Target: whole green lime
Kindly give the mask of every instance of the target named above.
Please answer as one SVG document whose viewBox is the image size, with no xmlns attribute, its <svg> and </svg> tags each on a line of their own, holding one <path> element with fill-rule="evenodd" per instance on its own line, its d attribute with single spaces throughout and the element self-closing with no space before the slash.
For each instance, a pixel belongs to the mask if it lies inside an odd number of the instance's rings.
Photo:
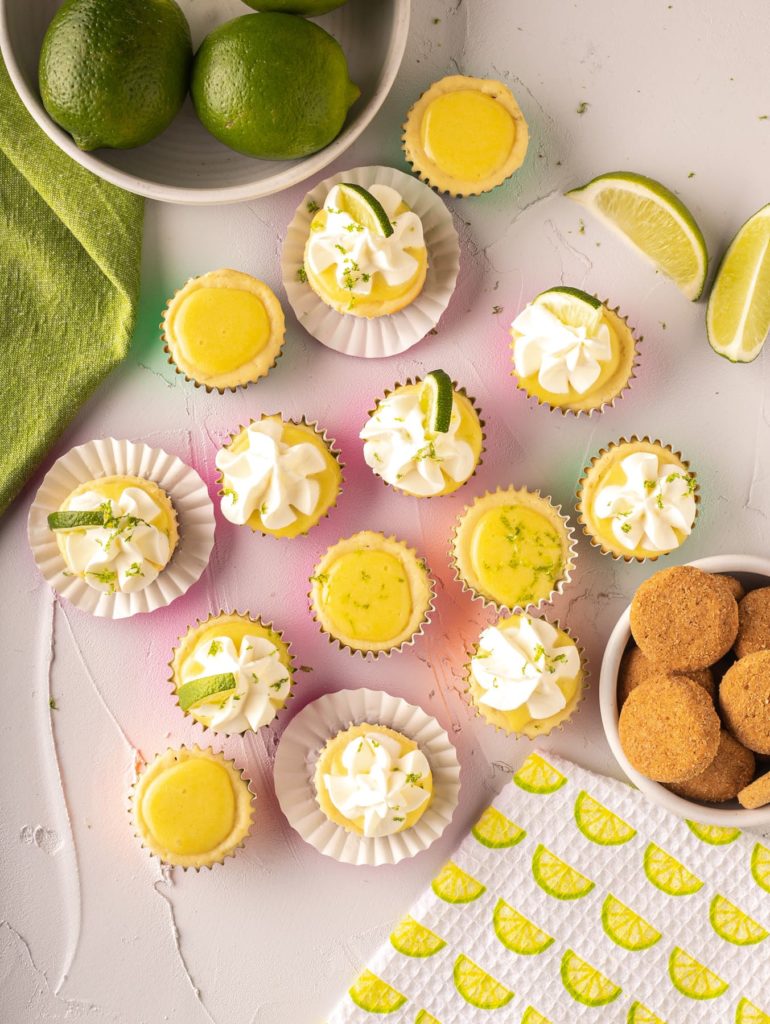
<svg viewBox="0 0 770 1024">
<path fill-rule="evenodd" d="M 215 29 L 204 41 L 194 59 L 191 89 L 193 101 L 201 122 L 217 139 L 236 151 L 254 157 L 279 160 L 303 157 L 325 147 L 339 134 L 350 106 L 361 92 L 350 80 L 345 55 L 337 41 L 320 27 L 300 17 L 276 12 L 244 15 Z"/>
<path fill-rule="evenodd" d="M 148 142 L 167 127 L 181 107 L 188 89 L 192 50 L 190 31 L 184 15 L 175 0 L 64 0 L 45 33 L 39 63 L 39 85 L 44 106 L 52 119 L 72 135 L 79 148 L 87 151 L 101 147 L 130 148 Z"/>
<path fill-rule="evenodd" d="M 343 5 L 348 0 L 243 0 L 248 6 L 258 11 L 278 11 L 286 13 L 297 14 L 313 17 L 324 14 Z"/>
</svg>

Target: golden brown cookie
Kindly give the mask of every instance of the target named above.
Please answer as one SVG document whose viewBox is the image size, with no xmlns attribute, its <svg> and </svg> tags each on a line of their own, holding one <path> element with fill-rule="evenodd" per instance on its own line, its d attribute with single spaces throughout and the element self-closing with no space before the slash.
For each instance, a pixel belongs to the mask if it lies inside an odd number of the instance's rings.
<svg viewBox="0 0 770 1024">
<path fill-rule="evenodd" d="M 732 595 L 736 601 L 740 601 L 745 596 L 746 592 L 744 586 L 736 577 L 726 574 L 716 574 L 715 578 L 724 582 L 728 587 Z"/>
<path fill-rule="evenodd" d="M 737 794 L 739 803 L 745 808 L 749 809 L 753 809 L 765 806 L 770 803 L 770 772 L 760 776 L 754 781 L 744 788 Z"/>
<path fill-rule="evenodd" d="M 668 786 L 673 792 L 687 799 L 694 799 L 715 803 L 719 803 L 734 799 L 753 777 L 755 769 L 754 755 L 728 733 L 722 729 L 716 756 L 702 773 L 690 779 Z"/>
<path fill-rule="evenodd" d="M 631 604 L 630 623 L 633 637 L 645 656 L 667 671 L 693 671 L 711 666 L 733 646 L 738 629 L 738 606 L 729 589 L 712 575 L 691 566 L 677 566 L 657 572 L 638 587 Z"/>
<path fill-rule="evenodd" d="M 664 671 L 647 659 L 638 647 L 631 645 L 625 651 L 620 665 L 618 694 L 619 706 L 623 705 L 629 695 L 636 687 L 649 678 Z M 700 669 L 685 673 L 675 672 L 671 674 L 685 675 L 701 686 L 711 696 L 712 702 L 716 700 L 717 688 L 714 676 L 710 668 Z"/>
<path fill-rule="evenodd" d="M 630 694 L 620 714 L 618 723 L 621 746 L 633 767 L 649 778 L 661 782 L 680 782 L 703 772 L 717 754 L 720 736 L 720 721 L 710 698 L 703 688 L 684 675 L 658 674 L 647 679 Z"/>
<path fill-rule="evenodd" d="M 739 617 L 739 625 L 737 638 L 735 642 L 735 652 L 739 658 L 757 651 L 770 649 L 770 586 L 751 591 L 745 595 L 738 605 Z"/>
<path fill-rule="evenodd" d="M 721 682 L 719 697 L 725 724 L 734 737 L 755 753 L 770 754 L 770 651 L 757 651 L 738 660 L 726 673 Z"/>
</svg>

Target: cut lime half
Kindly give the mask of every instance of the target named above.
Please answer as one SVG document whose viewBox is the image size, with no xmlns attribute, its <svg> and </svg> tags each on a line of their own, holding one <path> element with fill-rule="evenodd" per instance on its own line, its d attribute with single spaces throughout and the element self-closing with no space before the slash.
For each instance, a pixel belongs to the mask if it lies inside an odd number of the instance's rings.
<svg viewBox="0 0 770 1024">
<path fill-rule="evenodd" d="M 343 183 L 338 186 L 338 206 L 343 212 L 348 214 L 355 223 L 374 232 L 383 237 L 388 237 L 393 234 L 393 226 L 387 214 L 381 204 L 371 192 L 357 184 Z"/>
<path fill-rule="evenodd" d="M 706 324 L 709 343 L 716 353 L 733 362 L 751 362 L 757 357 L 763 346 L 770 327 L 770 203 L 752 216 L 740 229 L 731 243 L 717 272 L 708 302 Z"/>
<path fill-rule="evenodd" d="M 669 960 L 669 975 L 674 986 L 682 995 L 695 1000 L 705 1000 L 717 998 L 723 994 L 729 986 L 724 980 L 681 948 L 677 947 L 672 951 Z"/>
<path fill-rule="evenodd" d="M 423 385 L 427 399 L 427 422 L 429 431 L 436 433 L 445 433 L 449 431 L 453 406 L 453 398 L 454 392 L 452 380 L 444 370 L 438 369 L 428 372 L 423 381 Z"/>
<path fill-rule="evenodd" d="M 590 964 L 569 949 L 563 955 L 561 965 L 561 979 L 566 990 L 573 999 L 585 1005 L 593 1007 L 604 1006 L 618 998 L 623 990 Z"/>
<path fill-rule="evenodd" d="M 581 187 L 568 192 L 567 196 L 579 202 L 627 240 L 661 272 L 673 280 L 688 298 L 694 301 L 702 294 L 708 270 L 707 248 L 701 231 L 689 210 L 673 193 L 658 181 L 633 172 L 617 171 L 601 175 Z"/>
<path fill-rule="evenodd" d="M 61 511 L 50 513 L 47 520 L 50 529 L 56 531 L 67 531 L 98 527 L 104 527 L 105 515 L 104 510 L 94 510 L 92 511 Z"/>
<path fill-rule="evenodd" d="M 184 711 L 188 710 L 195 705 L 216 695 L 223 695 L 228 692 L 233 691 L 236 687 L 236 680 L 233 673 L 224 673 L 195 679 L 181 685 L 177 692 L 179 707 Z"/>
<path fill-rule="evenodd" d="M 407 998 L 368 970 L 365 970 L 349 990 L 350 999 L 361 1009 L 369 1013 L 388 1014 L 396 1011 L 406 1003 Z"/>
</svg>

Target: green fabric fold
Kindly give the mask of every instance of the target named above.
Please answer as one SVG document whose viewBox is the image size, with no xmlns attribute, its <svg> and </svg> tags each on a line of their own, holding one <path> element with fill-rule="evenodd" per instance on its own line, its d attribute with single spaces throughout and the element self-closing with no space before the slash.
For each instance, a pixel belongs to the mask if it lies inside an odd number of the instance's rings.
<svg viewBox="0 0 770 1024">
<path fill-rule="evenodd" d="M 143 208 L 143 200 L 106 182 L 81 167 L 49 140 L 23 106 L 0 58 L 0 422 L 3 428 L 0 443 L 0 514 L 6 509 L 48 450 L 104 377 L 125 357 L 131 340 L 139 293 Z"/>
</svg>

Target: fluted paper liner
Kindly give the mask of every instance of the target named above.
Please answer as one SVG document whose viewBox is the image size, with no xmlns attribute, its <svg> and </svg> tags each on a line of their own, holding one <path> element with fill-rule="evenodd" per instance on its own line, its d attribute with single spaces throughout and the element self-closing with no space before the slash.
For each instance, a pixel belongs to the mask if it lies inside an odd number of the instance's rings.
<svg viewBox="0 0 770 1024">
<path fill-rule="evenodd" d="M 460 786 L 460 768 L 456 751 L 440 724 L 419 707 L 379 690 L 359 689 L 326 694 L 304 708 L 292 721 L 283 733 L 276 755 L 274 769 L 275 788 L 280 807 L 290 824 L 301 837 L 321 853 L 343 863 L 374 866 L 397 863 L 426 849 L 441 836 L 451 820 L 458 801 Z M 433 780 L 433 796 L 427 809 L 412 827 L 390 836 L 368 838 L 349 832 L 326 817 L 317 803 L 313 779 L 317 758 L 326 743 L 341 731 L 364 722 L 389 727 L 413 740 L 429 761 Z"/>
<path fill-rule="evenodd" d="M 50 586 L 77 607 L 96 616 L 120 619 L 168 605 L 183 594 L 198 580 L 208 563 L 214 540 L 215 521 L 213 506 L 206 485 L 196 471 L 169 452 L 122 439 L 104 438 L 75 447 L 57 460 L 46 475 L 31 506 L 28 519 L 28 538 L 36 564 Z M 136 476 L 156 483 L 169 497 L 177 517 L 179 540 L 168 564 L 148 586 L 137 592 L 107 594 L 92 588 L 80 577 L 72 575 L 59 549 L 56 536 L 46 523 L 49 513 L 57 511 L 70 493 L 83 482 L 111 475 Z"/>
<path fill-rule="evenodd" d="M 585 693 L 590 687 L 588 681 L 589 676 L 587 660 L 584 649 L 567 627 L 561 625 L 558 619 L 552 620 L 545 615 L 529 616 L 546 622 L 565 633 L 575 644 L 578 651 L 583 677 L 581 681 L 579 694 L 571 711 L 560 721 L 533 736 L 528 735 L 525 731 L 508 730 L 489 720 L 471 696 L 470 680 L 472 668 L 472 661 L 479 649 L 479 639 L 474 643 L 469 653 L 469 659 L 464 666 L 464 677 L 465 687 L 463 695 L 470 708 L 488 725 L 498 731 L 534 742 L 548 735 L 555 730 L 561 731 L 577 712 L 585 697 Z M 498 619 L 492 626 L 498 626 L 500 619 Z M 508 618 L 504 613 L 500 618 Z M 534 719 L 535 722 L 546 721 Z M 560 713 L 551 717 L 556 718 Z M 529 614 L 519 612 L 520 615 Z"/>
<path fill-rule="evenodd" d="M 571 415 L 577 417 L 582 416 L 591 417 L 594 413 L 598 414 L 614 408 L 616 403 L 632 388 L 640 360 L 639 346 L 644 340 L 628 322 L 628 317 L 621 313 L 619 306 L 611 306 L 609 300 L 600 298 L 597 294 L 592 296 L 602 304 L 605 309 L 618 318 L 624 325 L 628 331 L 633 344 L 633 352 L 629 376 L 621 388 L 609 399 L 602 402 L 598 405 L 587 409 L 577 409 L 567 406 L 557 406 L 553 405 L 536 394 L 530 393 L 521 383 L 514 366 L 511 375 L 514 379 L 516 388 L 539 405 L 564 416 Z M 513 350 L 514 342 L 511 324 L 509 329 L 512 339 L 510 346 Z"/>
<path fill-rule="evenodd" d="M 282 251 L 281 272 L 286 294 L 300 324 L 322 344 L 344 354 L 372 358 L 396 355 L 412 347 L 435 327 L 448 304 L 454 290 L 459 270 L 459 242 L 449 210 L 433 191 L 415 178 L 392 167 L 370 166 L 340 172 L 322 181 L 304 197 L 288 227 Z M 304 264 L 304 251 L 313 215 L 307 207 L 323 206 L 331 187 L 346 181 L 369 189 L 375 183 L 395 188 L 421 220 L 428 257 L 427 276 L 422 290 L 412 303 L 396 313 L 370 319 L 339 313 L 323 302 L 308 284 L 299 279 L 299 273 Z"/>
<path fill-rule="evenodd" d="M 498 486 L 494 492 L 486 491 L 483 495 L 479 495 L 470 505 L 465 506 L 456 520 L 451 537 L 449 555 L 451 565 L 454 571 L 454 578 L 461 586 L 462 590 L 470 593 L 473 600 L 480 600 L 484 608 L 491 607 L 501 612 L 531 614 L 552 602 L 556 596 L 560 596 L 571 581 L 578 555 L 576 538 L 568 517 L 562 513 L 562 506 L 555 504 L 550 496 L 544 495 L 538 490 L 511 487 L 505 488 Z M 509 492 L 514 496 L 524 493 L 534 497 L 549 505 L 561 522 L 567 542 L 563 571 L 550 593 L 540 600 L 525 607 L 504 605 L 486 596 L 469 583 L 461 573 L 455 554 L 458 535 L 463 518 L 473 506 L 491 494 L 495 494 Z"/>
<path fill-rule="evenodd" d="M 687 537 L 675 548 L 670 552 L 661 552 L 644 556 L 621 554 L 610 549 L 590 531 L 584 516 L 583 499 L 583 490 L 590 473 L 599 460 L 621 445 L 642 443 L 658 446 L 672 455 L 684 468 L 686 472 L 695 478 L 696 486 L 693 495 L 695 502 L 695 517 L 692 528 L 694 530 L 699 512 L 700 500 L 700 491 L 697 476 L 690 468 L 689 462 L 683 458 L 682 454 L 657 439 L 653 440 L 647 435 L 640 438 L 635 434 L 628 438 L 622 437 L 617 441 L 609 443 L 606 448 L 601 448 L 584 469 L 578 483 L 576 494 L 576 505 L 577 521 L 582 527 L 592 546 L 598 548 L 604 554 L 608 554 L 617 561 L 642 563 L 648 561 L 654 562 L 659 558 L 678 550 L 687 539 Z"/>
<path fill-rule="evenodd" d="M 415 495 L 387 482 L 379 473 L 373 473 L 377 478 L 396 493 L 406 497 L 417 498 L 421 500 L 446 496 L 456 493 L 473 479 L 483 462 L 483 456 L 486 450 L 486 435 L 484 431 L 486 424 L 481 415 L 481 411 L 476 403 L 476 399 L 469 394 L 464 387 L 452 380 L 453 390 L 466 398 L 471 405 L 479 421 L 482 436 L 481 447 L 478 459 L 470 476 L 447 494 L 425 495 Z M 403 382 L 395 382 L 391 388 L 385 390 L 384 394 L 376 400 L 375 407 L 368 411 L 367 415 L 370 420 L 375 413 L 378 405 L 401 387 L 422 383 L 424 378 L 408 378 Z"/>
<path fill-rule="evenodd" d="M 215 728 L 204 724 L 189 711 L 179 708 L 178 689 L 174 674 L 174 667 L 177 653 L 182 643 L 193 633 L 206 626 L 214 620 L 224 616 L 238 616 L 277 634 L 287 648 L 290 664 L 290 688 L 284 704 L 276 711 L 272 720 L 259 729 L 268 729 L 285 710 L 294 695 L 296 679 L 296 668 L 290 642 L 285 639 L 283 631 L 275 627 L 272 622 L 265 622 L 260 616 L 254 617 L 250 612 L 235 610 L 229 611 L 220 608 L 219 612 L 209 614 L 205 619 L 196 619 L 194 624 L 189 626 L 185 633 L 179 636 L 172 652 L 171 660 L 167 663 L 171 673 L 167 681 L 170 687 L 172 696 L 177 707 L 204 735 L 209 733 L 219 736 L 241 736 L 254 731 L 248 728 L 239 732 L 229 731 L 225 728 Z"/>
</svg>

